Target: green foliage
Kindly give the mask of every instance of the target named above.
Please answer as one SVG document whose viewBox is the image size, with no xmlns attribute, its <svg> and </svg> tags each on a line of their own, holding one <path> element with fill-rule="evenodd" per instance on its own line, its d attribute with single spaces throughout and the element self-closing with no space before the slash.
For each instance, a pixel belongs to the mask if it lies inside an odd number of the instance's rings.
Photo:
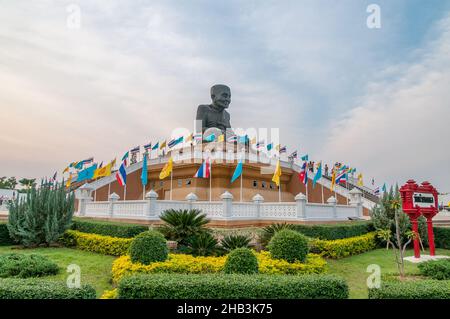
<svg viewBox="0 0 450 319">
<path fill-rule="evenodd" d="M 421 274 L 425 276 L 430 277 L 433 279 L 442 280 L 450 280 L 450 259 L 443 259 L 441 260 L 437 260 L 420 263 L 418 266 L 419 269 Z"/>
<path fill-rule="evenodd" d="M 32 254 L 28 255 L 22 254 L 5 254 L 0 256 L 0 278 L 11 277 L 27 278 L 32 277 L 37 277 L 57 274 L 59 270 L 57 264 L 50 260 L 46 257 L 41 255 Z"/>
<path fill-rule="evenodd" d="M 383 281 L 381 288 L 373 288 L 369 289 L 369 299 L 450 299 L 450 282 L 448 281 L 422 280 L 417 281 L 407 281 L 403 282 L 399 281 Z"/>
<path fill-rule="evenodd" d="M 118 295 L 119 299 L 324 299 L 348 299 L 348 287 L 345 281 L 338 277 L 330 275 L 300 275 L 296 276 L 286 275 L 271 275 L 215 274 L 189 275 L 183 274 L 153 274 L 149 275 L 138 275 L 128 276 L 121 280 L 118 287 L 119 291 Z"/>
<path fill-rule="evenodd" d="M 2 176 L 4 177 L 0 177 L 0 189 L 15 189 L 17 185 L 17 181 L 15 177 L 10 177 Z"/>
<path fill-rule="evenodd" d="M 70 227 L 74 209 L 74 193 L 67 193 L 63 185 L 51 186 L 53 185 L 43 183 L 39 188 L 31 188 L 27 193 L 26 199 L 12 201 L 9 211 L 8 227 L 11 238 L 16 242 L 28 247 L 44 244 L 49 245 L 56 242 L 61 235 Z"/>
<path fill-rule="evenodd" d="M 141 233 L 149 230 L 148 226 L 129 224 L 114 222 L 97 221 L 93 220 L 88 220 L 74 219 L 72 225 L 71 229 L 86 233 L 90 233 L 108 236 L 114 237 L 125 238 L 132 238 Z"/>
<path fill-rule="evenodd" d="M 11 245 L 14 243 L 10 237 L 8 228 L 6 223 L 0 223 L 0 246 Z"/>
<path fill-rule="evenodd" d="M 20 184 L 27 189 L 29 189 L 36 186 L 36 178 L 32 179 L 23 178 L 19 180 L 19 184 Z"/>
<path fill-rule="evenodd" d="M 450 227 L 434 227 L 433 230 L 435 238 L 435 245 L 437 248 L 441 248 L 450 249 Z"/>
<path fill-rule="evenodd" d="M 209 256 L 214 255 L 218 253 L 218 241 L 210 232 L 204 231 L 193 236 L 188 239 L 188 245 L 187 243 L 189 253 L 195 256 Z"/>
<path fill-rule="evenodd" d="M 275 233 L 269 243 L 268 248 L 272 257 L 276 259 L 283 259 L 289 262 L 296 262 L 294 261 L 304 262 L 309 251 L 307 238 L 303 235 L 295 231 L 286 229 L 285 230 L 281 230 Z"/>
<path fill-rule="evenodd" d="M 10 278 L 0 279 L 0 299 L 96 299 L 96 291 L 91 285 L 83 285 L 79 288 L 68 288 L 66 282 L 57 281 L 32 278 L 25 279 Z"/>
<path fill-rule="evenodd" d="M 170 240 L 176 241 L 182 245 L 187 245 L 189 238 L 205 231 L 204 227 L 210 220 L 206 218 L 206 214 L 204 214 L 199 210 L 195 209 L 191 210 L 175 210 L 171 209 L 163 212 L 159 218 L 166 223 L 159 229 L 169 241 Z"/>
<path fill-rule="evenodd" d="M 238 248 L 230 252 L 227 258 L 224 267 L 224 271 L 226 274 L 230 274 L 234 273 L 239 274 L 251 274 L 258 273 L 258 261 L 255 255 L 250 249 L 246 248 Z"/>
<path fill-rule="evenodd" d="M 275 223 L 270 225 L 263 228 L 261 234 L 259 238 L 260 244 L 264 247 L 266 247 L 275 233 L 281 230 L 289 229 L 293 230 L 295 229 L 294 225 L 285 223 Z"/>
<path fill-rule="evenodd" d="M 221 241 L 221 247 L 227 252 L 229 252 L 235 249 L 240 248 L 249 248 L 250 246 L 250 241 L 251 241 L 250 237 L 243 235 L 226 235 Z"/>
<path fill-rule="evenodd" d="M 359 236 L 341 239 L 333 240 L 312 239 L 309 243 L 310 251 L 313 253 L 317 253 L 324 257 L 332 258 L 336 259 L 348 257 L 349 256 L 363 253 L 367 251 L 375 249 L 377 246 L 376 237 L 376 233 L 372 232 Z"/>
<path fill-rule="evenodd" d="M 161 233 L 154 231 L 149 231 L 138 234 L 131 243 L 129 251 L 132 262 L 138 262 L 147 265 L 153 262 L 165 261 L 168 257 L 169 250 L 165 238 Z"/>
<path fill-rule="evenodd" d="M 355 222 L 343 224 L 330 225 L 326 224 L 312 225 L 294 225 L 293 228 L 297 231 L 303 234 L 308 237 L 321 239 L 326 240 L 333 240 L 354 237 L 366 234 L 374 230 L 373 223 L 364 221 L 365 222 Z"/>
</svg>

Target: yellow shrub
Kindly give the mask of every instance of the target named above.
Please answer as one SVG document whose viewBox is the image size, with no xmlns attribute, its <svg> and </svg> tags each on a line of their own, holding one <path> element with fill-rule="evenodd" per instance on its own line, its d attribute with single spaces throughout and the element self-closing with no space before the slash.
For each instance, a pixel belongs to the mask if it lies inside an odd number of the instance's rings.
<svg viewBox="0 0 450 319">
<path fill-rule="evenodd" d="M 73 246 L 79 249 L 102 254 L 108 255 L 119 256 L 127 254 L 132 238 L 120 238 L 100 235 L 80 232 L 73 230 L 67 230 L 62 239 L 63 243 L 69 246 Z"/>
<path fill-rule="evenodd" d="M 309 244 L 311 252 L 319 253 L 322 257 L 337 258 L 342 258 L 353 255 L 359 254 L 376 248 L 376 232 L 372 232 L 364 235 L 342 239 L 334 240 L 330 240 L 312 239 Z"/>
<path fill-rule="evenodd" d="M 105 290 L 100 298 L 101 299 L 117 299 L 118 295 L 118 290 L 116 287 L 115 289 L 109 290 Z"/>
<path fill-rule="evenodd" d="M 114 261 L 112 268 L 112 280 L 117 283 L 124 275 L 139 273 L 185 273 L 194 274 L 217 273 L 222 271 L 227 257 L 194 257 L 190 255 L 180 254 L 169 254 L 169 259 L 163 262 L 157 262 L 146 265 L 138 263 L 132 263 L 129 256 L 121 256 Z M 267 274 L 294 274 L 317 273 L 322 273 L 326 271 L 326 261 L 317 255 L 309 254 L 306 263 L 289 263 L 284 260 L 279 260 L 271 259 L 268 252 L 256 253 L 259 263 L 259 272 Z"/>
</svg>

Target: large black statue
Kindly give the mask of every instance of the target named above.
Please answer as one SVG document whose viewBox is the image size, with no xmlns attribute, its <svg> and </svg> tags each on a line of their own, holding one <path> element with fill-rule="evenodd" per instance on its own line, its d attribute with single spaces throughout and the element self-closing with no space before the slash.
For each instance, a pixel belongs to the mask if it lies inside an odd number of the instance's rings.
<svg viewBox="0 0 450 319">
<path fill-rule="evenodd" d="M 218 128 L 224 133 L 226 132 L 227 128 L 231 128 L 230 121 L 230 114 L 225 110 L 229 105 L 231 101 L 231 92 L 229 87 L 225 85 L 218 84 L 211 87 L 211 94 L 212 104 L 208 105 L 200 105 L 198 106 L 196 119 L 202 121 L 202 133 L 209 128 Z"/>
</svg>

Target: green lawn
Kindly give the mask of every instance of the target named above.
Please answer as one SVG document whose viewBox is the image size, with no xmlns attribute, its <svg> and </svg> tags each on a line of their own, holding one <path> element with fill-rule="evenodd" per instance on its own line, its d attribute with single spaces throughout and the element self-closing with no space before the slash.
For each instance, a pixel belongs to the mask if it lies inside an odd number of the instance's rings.
<svg viewBox="0 0 450 319">
<path fill-rule="evenodd" d="M 81 270 L 81 283 L 87 283 L 92 285 L 96 290 L 98 298 L 100 297 L 104 290 L 113 288 L 110 282 L 112 262 L 116 257 L 109 256 L 67 248 L 47 248 L 25 249 L 11 249 L 14 247 L 8 246 L 0 247 L 0 254 L 7 253 L 22 253 L 29 254 L 33 253 L 46 256 L 57 263 L 60 268 L 60 273 L 56 276 L 49 276 L 48 279 L 52 279 L 65 281 L 69 273 L 66 272 L 67 266 L 71 264 L 77 264 Z"/>
<path fill-rule="evenodd" d="M 367 298 L 368 292 L 366 282 L 368 277 L 371 273 L 366 272 L 367 266 L 371 264 L 376 264 L 380 266 L 381 270 L 381 274 L 398 274 L 397 266 L 395 262 L 394 252 L 392 250 L 386 251 L 386 249 L 378 249 L 366 253 L 349 257 L 342 259 L 334 260 L 328 259 L 329 272 L 341 276 L 345 278 L 350 288 L 350 298 Z M 407 261 L 405 261 L 405 271 L 407 275 L 413 275 L 419 273 L 417 265 Z M 440 249 L 436 249 L 436 254 L 441 255 L 446 255 L 450 256 L 450 250 Z M 408 250 L 406 254 L 408 256 L 413 256 L 413 250 Z"/>
</svg>

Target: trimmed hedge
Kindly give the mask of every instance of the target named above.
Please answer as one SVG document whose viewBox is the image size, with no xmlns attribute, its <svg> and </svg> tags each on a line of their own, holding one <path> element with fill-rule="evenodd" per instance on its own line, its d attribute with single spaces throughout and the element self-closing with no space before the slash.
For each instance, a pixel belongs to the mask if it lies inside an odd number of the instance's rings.
<svg viewBox="0 0 450 319">
<path fill-rule="evenodd" d="M 243 299 L 348 299 L 348 286 L 342 278 L 330 275 L 306 275 L 300 276 L 278 275 L 258 275 L 222 274 L 187 275 L 179 274 L 154 274 L 150 275 L 137 275 L 126 277 L 119 282 L 118 289 L 118 299 Z"/>
<path fill-rule="evenodd" d="M 164 237 L 161 233 L 154 231 L 148 231 L 140 234 L 133 239 L 131 243 L 129 251 L 132 262 L 139 263 L 137 262 L 147 265 L 153 262 L 161 262 L 165 261 L 168 257 L 169 250 L 167 246 L 167 243 Z"/>
<path fill-rule="evenodd" d="M 58 273 L 59 269 L 57 264 L 44 256 L 33 254 L 28 255 L 24 254 L 5 254 L 0 256 L 0 278 L 11 277 L 15 277 L 24 278 L 45 276 L 50 275 L 54 275 Z"/>
<path fill-rule="evenodd" d="M 369 289 L 369 299 L 450 299 L 450 281 L 422 280 L 417 281 L 399 282 L 398 281 L 386 282 L 378 289 L 374 288 Z"/>
<path fill-rule="evenodd" d="M 107 255 L 118 256 L 126 255 L 133 239 L 129 238 L 119 238 L 94 234 L 83 233 L 78 231 L 72 230 L 67 230 L 61 238 L 60 241 L 62 244 L 68 247 L 74 247 L 78 249 Z"/>
<path fill-rule="evenodd" d="M 14 243 L 12 239 L 10 237 L 6 222 L 5 224 L 0 222 L 0 246 L 11 245 L 15 244 Z"/>
<path fill-rule="evenodd" d="M 333 240 L 354 237 L 366 234 L 375 230 L 372 222 L 363 221 L 365 222 L 353 222 L 350 224 L 335 224 L 303 225 L 293 225 L 294 229 L 308 237 L 321 239 L 326 240 Z"/>
<path fill-rule="evenodd" d="M 443 259 L 441 260 L 435 260 L 422 263 L 419 264 L 418 267 L 422 275 L 438 280 L 450 280 L 450 259 Z"/>
<path fill-rule="evenodd" d="M 372 232 L 364 235 L 343 239 L 334 240 L 330 240 L 312 239 L 309 243 L 310 251 L 313 253 L 317 253 L 324 257 L 335 258 L 335 259 L 347 257 L 353 255 L 359 254 L 367 251 L 375 249 L 377 246 L 376 236 L 376 232 Z"/>
<path fill-rule="evenodd" d="M 435 238 L 435 244 L 436 248 L 439 248 L 450 249 L 450 227 L 434 227 L 433 230 Z"/>
<path fill-rule="evenodd" d="M 258 273 L 258 261 L 256 255 L 250 249 L 246 248 L 238 248 L 231 251 L 227 258 L 225 262 L 224 269 L 224 273 L 231 274 L 231 273 L 250 274 Z"/>
<path fill-rule="evenodd" d="M 71 229 L 74 230 L 85 233 L 89 233 L 107 236 L 123 238 L 132 238 L 136 236 L 141 233 L 149 230 L 148 226 L 121 223 L 115 222 L 111 222 L 90 220 L 86 220 L 74 219 Z"/>
<path fill-rule="evenodd" d="M 91 285 L 83 285 L 79 288 L 68 288 L 65 282 L 51 280 L 35 279 L 28 279 L 6 278 L 4 279 L 0 279 L 0 299 L 96 299 L 96 291 Z"/>
<path fill-rule="evenodd" d="M 268 245 L 268 248 L 272 257 L 276 259 L 283 259 L 289 262 L 293 262 L 297 261 L 304 262 L 309 251 L 308 244 L 308 239 L 303 235 L 299 233 L 292 230 L 285 229 L 277 232 L 275 234 L 270 241 Z"/>
</svg>

